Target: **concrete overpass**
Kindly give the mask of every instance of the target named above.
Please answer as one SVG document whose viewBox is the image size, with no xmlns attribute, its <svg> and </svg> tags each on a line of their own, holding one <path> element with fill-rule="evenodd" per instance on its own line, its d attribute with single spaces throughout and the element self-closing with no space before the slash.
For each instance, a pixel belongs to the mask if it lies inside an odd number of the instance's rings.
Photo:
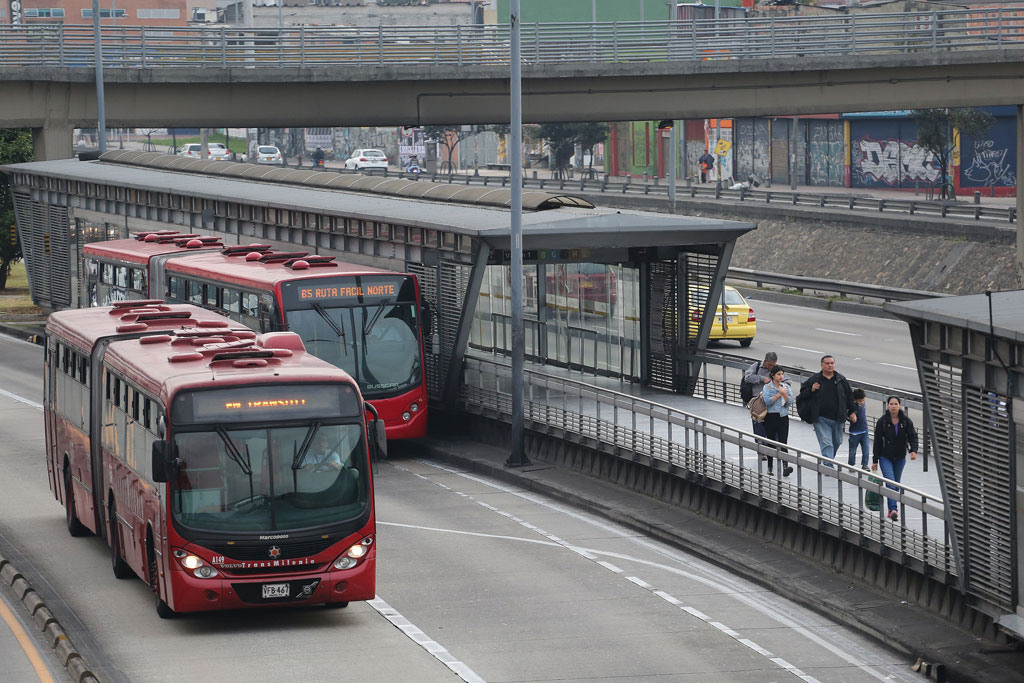
<svg viewBox="0 0 1024 683">
<path fill-rule="evenodd" d="M 524 65 L 523 72 L 524 121 L 611 121 L 799 114 L 937 107 L 1017 105 L 1024 101 L 1024 45 L 1001 49 L 859 56 L 854 55 L 641 63 L 584 63 Z M 405 125 L 496 123 L 508 121 L 508 66 L 438 65 L 355 66 L 343 65 L 306 67 L 276 66 L 214 68 L 200 67 L 108 68 L 105 73 L 107 127 L 245 127 Z M 69 67 L 15 67 L 0 70 L 0 127 L 32 127 L 36 137 L 36 159 L 61 158 L 69 153 L 73 127 L 96 127 L 96 97 L 93 69 Z"/>
</svg>

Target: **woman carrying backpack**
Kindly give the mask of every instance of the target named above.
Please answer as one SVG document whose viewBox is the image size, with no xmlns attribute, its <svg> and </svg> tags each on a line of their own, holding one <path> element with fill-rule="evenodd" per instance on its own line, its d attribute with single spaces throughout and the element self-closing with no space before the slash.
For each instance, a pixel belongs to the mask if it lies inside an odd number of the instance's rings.
<svg viewBox="0 0 1024 683">
<path fill-rule="evenodd" d="M 912 421 L 901 409 L 900 399 L 894 395 L 887 398 L 887 413 L 878 419 L 874 434 L 872 471 L 877 471 L 880 465 L 884 478 L 900 483 L 908 451 L 912 461 L 917 459 L 918 437 Z M 888 516 L 892 521 L 898 521 L 897 501 L 893 498 L 887 498 Z M 899 487 L 887 483 L 888 488 L 899 491 Z"/>
</svg>

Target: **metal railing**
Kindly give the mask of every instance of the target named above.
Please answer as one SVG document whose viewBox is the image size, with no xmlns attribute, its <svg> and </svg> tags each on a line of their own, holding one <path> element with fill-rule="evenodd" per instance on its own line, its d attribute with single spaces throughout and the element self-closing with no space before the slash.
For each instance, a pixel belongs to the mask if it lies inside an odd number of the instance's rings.
<svg viewBox="0 0 1024 683">
<path fill-rule="evenodd" d="M 522 60 L 528 64 L 652 62 L 811 57 L 817 55 L 889 54 L 1024 47 L 1024 7 L 1000 7 L 951 11 L 787 17 L 756 17 L 713 20 L 522 24 Z M 507 25 L 474 25 L 466 26 L 426 26 L 362 27 L 307 26 L 276 28 L 103 26 L 104 66 L 157 68 L 166 66 L 233 67 L 321 66 L 340 64 L 359 66 L 410 65 L 506 65 L 509 57 L 509 29 Z M 45 66 L 88 67 L 93 65 L 93 34 L 91 25 L 28 23 L 0 25 L 0 66 Z"/>
<path fill-rule="evenodd" d="M 776 285 L 801 292 L 806 290 L 837 293 L 843 296 L 851 296 L 878 299 L 885 301 L 903 301 L 930 298 L 948 297 L 948 294 L 931 292 L 922 290 L 903 289 L 844 281 L 757 271 L 740 268 L 729 268 L 727 275 L 729 279 L 755 283 L 759 288 L 765 284 Z"/>
<path fill-rule="evenodd" d="M 737 498 L 756 496 L 762 506 L 790 519 L 814 518 L 816 527 L 836 535 L 857 534 L 861 545 L 925 572 L 936 570 L 955 576 L 954 553 L 949 545 L 943 500 L 901 484 L 898 493 L 884 486 L 891 480 L 792 446 L 786 446 L 718 422 L 642 398 L 553 375 L 527 369 L 525 379 L 524 416 L 527 425 L 550 434 L 555 430 L 572 441 L 591 440 L 623 450 L 636 463 L 648 458 L 676 467 L 686 476 Z M 460 399 L 464 410 L 510 422 L 511 400 L 511 368 L 500 361 L 467 356 L 464 365 Z M 864 508 L 864 494 L 870 491 L 897 500 L 900 514 L 898 523 L 887 518 L 882 504 L 877 512 Z M 789 464 L 794 470 L 791 477 L 783 478 L 781 465 L 770 475 L 760 456 L 768 455 Z"/>
<path fill-rule="evenodd" d="M 800 192 L 788 191 L 716 188 L 713 184 L 703 185 L 689 184 L 677 188 L 677 198 L 706 199 L 728 202 L 744 202 L 837 209 L 848 211 L 934 216 L 939 218 L 962 219 L 1012 225 L 1016 223 L 1016 207 L 987 205 L 964 202 L 930 200 L 881 198 L 838 193 Z M 608 176 L 600 179 L 579 179 L 535 178 L 523 176 L 523 188 L 535 188 L 550 191 L 564 191 L 587 194 L 608 194 L 641 195 L 667 200 L 669 187 L 665 180 L 637 181 Z M 477 175 L 470 173 L 413 173 L 382 171 L 385 175 L 455 184 L 477 184 L 505 187 L 510 183 L 509 176 Z M 357 173 L 361 171 L 330 167 L 325 170 L 343 173 Z"/>
</svg>

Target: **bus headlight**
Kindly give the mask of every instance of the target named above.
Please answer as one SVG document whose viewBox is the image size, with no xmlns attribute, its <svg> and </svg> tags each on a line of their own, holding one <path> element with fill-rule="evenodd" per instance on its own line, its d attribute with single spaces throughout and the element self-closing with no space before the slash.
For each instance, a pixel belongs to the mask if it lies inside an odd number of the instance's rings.
<svg viewBox="0 0 1024 683">
<path fill-rule="evenodd" d="M 217 569 L 209 565 L 200 557 L 180 549 L 175 549 L 172 553 L 184 569 L 189 570 L 196 578 L 212 578 L 220 575 Z"/>
<path fill-rule="evenodd" d="M 413 402 L 409 407 L 409 411 L 413 413 L 414 413 L 418 412 L 419 408 L 419 406 L 418 402 Z"/>
<path fill-rule="evenodd" d="M 345 553 L 336 560 L 333 564 L 334 568 L 343 570 L 352 568 L 358 564 L 359 560 L 368 554 L 370 547 L 373 543 L 373 538 L 368 536 L 363 539 L 358 543 L 353 545 L 347 549 Z"/>
<path fill-rule="evenodd" d="M 411 413 L 407 411 L 406 411 L 402 413 L 402 417 L 403 421 L 409 421 L 411 418 Z"/>
</svg>

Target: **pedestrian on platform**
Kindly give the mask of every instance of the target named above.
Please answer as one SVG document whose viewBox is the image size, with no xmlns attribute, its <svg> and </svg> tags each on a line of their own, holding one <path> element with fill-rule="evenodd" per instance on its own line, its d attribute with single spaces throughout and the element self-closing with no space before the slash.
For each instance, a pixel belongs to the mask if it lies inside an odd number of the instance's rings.
<svg viewBox="0 0 1024 683">
<path fill-rule="evenodd" d="M 770 351 L 765 354 L 763 361 L 758 361 L 752 364 L 745 370 L 742 381 L 740 395 L 742 403 L 746 407 L 755 395 L 761 393 L 762 388 L 770 382 L 769 374 L 777 362 L 777 356 L 775 352 Z M 763 422 L 758 422 L 752 419 L 752 432 L 756 435 L 764 437 L 766 434 Z"/>
<path fill-rule="evenodd" d="M 701 183 L 706 183 L 708 180 L 709 174 L 715 163 L 714 157 L 707 150 L 699 159 L 699 163 L 701 174 Z"/>
<path fill-rule="evenodd" d="M 801 386 L 798 404 L 806 401 L 809 407 L 810 421 L 813 425 L 822 456 L 830 460 L 834 458 L 842 442 L 844 425 L 848 418 L 853 425 L 857 420 L 856 405 L 853 400 L 852 391 L 847 379 L 835 370 L 835 358 L 831 355 L 824 355 L 821 360 L 821 371 L 808 378 Z"/>
<path fill-rule="evenodd" d="M 784 444 L 788 443 L 789 425 L 789 407 L 792 401 L 792 392 L 782 367 L 775 364 L 770 371 L 769 380 L 762 388 L 762 397 L 767 409 L 763 425 L 768 439 Z M 782 476 L 789 476 L 793 469 L 788 463 L 783 462 Z M 767 456 L 768 470 L 769 475 L 773 475 L 773 456 Z M 786 449 L 780 451 L 786 453 Z"/>
<path fill-rule="evenodd" d="M 900 399 L 891 395 L 887 400 L 887 411 L 875 424 L 872 471 L 877 471 L 880 466 L 884 478 L 900 483 L 906 460 L 906 456 L 909 450 L 911 460 L 917 460 L 918 437 L 912 421 L 902 410 Z M 894 521 L 898 521 L 897 499 L 887 497 L 888 517 Z M 888 488 L 899 491 L 899 487 L 887 483 Z"/>
<path fill-rule="evenodd" d="M 849 466 L 855 466 L 858 447 L 862 450 L 861 469 L 869 470 L 868 460 L 869 456 L 869 429 L 866 417 L 866 395 L 862 388 L 853 389 L 853 397 L 856 408 L 856 420 L 851 423 L 849 430 L 849 445 L 848 462 Z"/>
</svg>

